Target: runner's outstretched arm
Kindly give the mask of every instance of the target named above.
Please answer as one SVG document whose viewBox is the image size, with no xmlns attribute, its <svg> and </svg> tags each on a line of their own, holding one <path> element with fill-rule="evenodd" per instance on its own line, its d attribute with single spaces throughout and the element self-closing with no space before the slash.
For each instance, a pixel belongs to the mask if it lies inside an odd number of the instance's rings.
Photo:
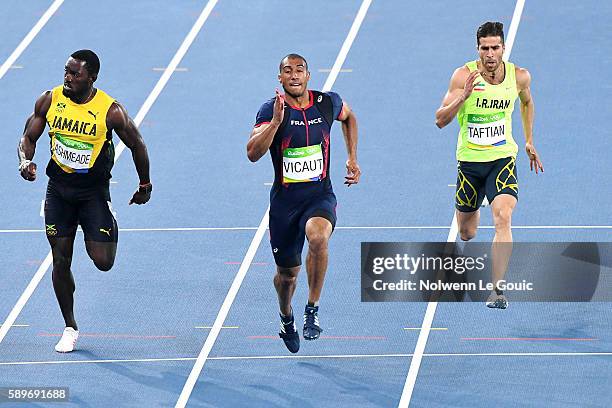
<svg viewBox="0 0 612 408">
<path fill-rule="evenodd" d="M 525 147 L 526 152 L 530 160 L 530 167 L 532 171 L 535 169 L 536 174 L 540 171 L 544 171 L 542 163 L 533 143 L 533 128 L 535 105 L 530 90 L 530 86 L 531 78 L 529 72 L 525 69 L 516 67 L 517 86 L 519 93 L 521 118 L 526 142 Z"/>
<path fill-rule="evenodd" d="M 120 139 L 132 153 L 133 160 L 139 177 L 140 183 L 139 189 L 134 194 L 129 203 L 143 204 L 149 201 L 151 193 L 150 186 L 151 188 L 149 169 L 149 159 L 147 149 L 142 137 L 137 127 L 123 106 L 114 101 L 107 114 L 107 129 L 114 130 Z"/>
<path fill-rule="evenodd" d="M 341 112 L 338 118 L 342 123 L 342 130 L 344 137 L 347 150 L 348 158 L 346 162 L 347 173 L 344 184 L 348 186 L 358 183 L 361 173 L 357 160 L 358 129 L 356 116 L 347 103 L 343 103 Z"/>
<path fill-rule="evenodd" d="M 32 181 L 36 180 L 36 164 L 32 162 L 35 153 L 36 145 L 46 126 L 46 115 L 50 106 L 51 100 L 51 91 L 46 91 L 36 100 L 34 111 L 27 119 L 22 137 L 20 139 L 18 147 L 19 170 L 21 175 L 25 180 Z"/>
</svg>

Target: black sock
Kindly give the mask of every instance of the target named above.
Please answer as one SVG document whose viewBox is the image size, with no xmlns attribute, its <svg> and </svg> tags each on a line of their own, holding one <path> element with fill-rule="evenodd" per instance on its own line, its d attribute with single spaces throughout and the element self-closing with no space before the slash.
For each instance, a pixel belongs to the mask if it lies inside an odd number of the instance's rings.
<svg viewBox="0 0 612 408">
<path fill-rule="evenodd" d="M 284 324 L 288 324 L 293 322 L 293 314 L 291 314 L 288 316 L 286 316 L 281 313 L 279 313 L 281 319 Z"/>
</svg>

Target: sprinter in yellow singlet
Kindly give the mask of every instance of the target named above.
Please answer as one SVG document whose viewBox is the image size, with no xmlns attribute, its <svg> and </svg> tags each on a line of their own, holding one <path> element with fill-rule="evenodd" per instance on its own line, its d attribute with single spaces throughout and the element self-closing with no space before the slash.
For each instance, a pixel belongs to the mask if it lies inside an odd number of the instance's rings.
<svg viewBox="0 0 612 408">
<path fill-rule="evenodd" d="M 36 144 L 48 123 L 49 129 L 51 157 L 46 170 L 49 179 L 45 201 L 45 223 L 46 235 L 52 249 L 53 263 L 52 281 L 54 289 L 66 326 L 63 335 L 54 349 L 58 352 L 73 352 L 78 336 L 78 330 L 73 311 L 75 284 L 70 268 L 76 231 L 79 223 L 83 230 L 87 252 L 97 268 L 107 272 L 114 264 L 118 234 L 118 227 L 112 211 L 109 186 L 114 158 L 114 146 L 112 136 L 113 130 L 131 151 L 140 181 L 140 185 L 129 203 L 144 204 L 150 199 L 152 188 L 149 176 L 149 160 L 146 147 L 136 126 L 123 107 L 103 91 L 92 87 L 98 76 L 100 63 L 96 54 L 89 50 L 80 50 L 72 54 L 66 63 L 63 84 L 43 93 L 35 103 L 34 113 L 28 118 L 18 147 L 19 169 L 21 176 L 28 181 L 35 181 L 37 174 L 37 167 L 33 160 Z"/>
<path fill-rule="evenodd" d="M 495 235 L 492 248 L 493 264 L 492 279 L 495 288 L 487 301 L 487 307 L 506 309 L 508 302 L 498 284 L 505 274 L 512 248 L 511 217 L 518 198 L 518 184 L 515 163 L 518 147 L 512 136 L 512 114 L 516 98 L 520 98 L 520 110 L 526 142 L 525 149 L 530 161 L 531 170 L 537 173 L 544 170 L 533 142 L 534 103 L 531 95 L 530 86 L 531 79 L 528 71 L 502 59 L 505 50 L 503 24 L 498 22 L 487 22 L 479 27 L 476 35 L 479 58 L 455 70 L 451 78 L 449 88 L 436 115 L 436 125 L 443 129 L 456 115 L 460 126 L 456 155 L 458 163 L 457 185 L 455 199 L 457 221 L 461 240 L 468 241 L 474 237 L 478 228 L 481 204 L 485 195 L 491 205 L 495 227 Z"/>
</svg>

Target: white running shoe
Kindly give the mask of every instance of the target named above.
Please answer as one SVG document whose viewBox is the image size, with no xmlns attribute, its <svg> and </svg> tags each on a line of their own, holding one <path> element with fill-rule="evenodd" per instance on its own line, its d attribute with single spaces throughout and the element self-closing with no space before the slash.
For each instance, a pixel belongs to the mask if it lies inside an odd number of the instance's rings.
<svg viewBox="0 0 612 408">
<path fill-rule="evenodd" d="M 78 331 L 71 327 L 66 327 L 60 340 L 55 347 L 55 351 L 61 353 L 65 353 L 72 352 L 75 348 L 79 333 Z"/>
</svg>

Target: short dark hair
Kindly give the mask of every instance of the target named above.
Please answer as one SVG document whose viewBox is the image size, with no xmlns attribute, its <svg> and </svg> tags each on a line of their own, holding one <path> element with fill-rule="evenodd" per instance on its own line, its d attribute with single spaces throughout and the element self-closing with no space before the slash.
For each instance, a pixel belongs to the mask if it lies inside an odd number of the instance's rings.
<svg viewBox="0 0 612 408">
<path fill-rule="evenodd" d="M 480 38 L 485 37 L 491 37 L 497 36 L 501 37 L 502 43 L 504 45 L 504 40 L 503 23 L 499 22 L 486 22 L 478 28 L 476 35 L 477 41 L 477 46 L 480 46 L 479 42 Z"/>
<path fill-rule="evenodd" d="M 308 70 L 308 64 L 305 58 L 302 56 L 298 54 L 294 53 L 290 53 L 281 59 L 279 66 L 279 72 L 282 71 L 283 65 L 283 61 L 286 59 L 300 59 L 304 62 L 306 70 Z"/>
<path fill-rule="evenodd" d="M 83 50 L 78 50 L 71 54 L 71 57 L 77 60 L 84 61 L 88 72 L 91 76 L 95 77 L 98 75 L 100 67 L 100 61 L 98 57 L 94 52 L 90 50 L 85 49 Z"/>
</svg>

